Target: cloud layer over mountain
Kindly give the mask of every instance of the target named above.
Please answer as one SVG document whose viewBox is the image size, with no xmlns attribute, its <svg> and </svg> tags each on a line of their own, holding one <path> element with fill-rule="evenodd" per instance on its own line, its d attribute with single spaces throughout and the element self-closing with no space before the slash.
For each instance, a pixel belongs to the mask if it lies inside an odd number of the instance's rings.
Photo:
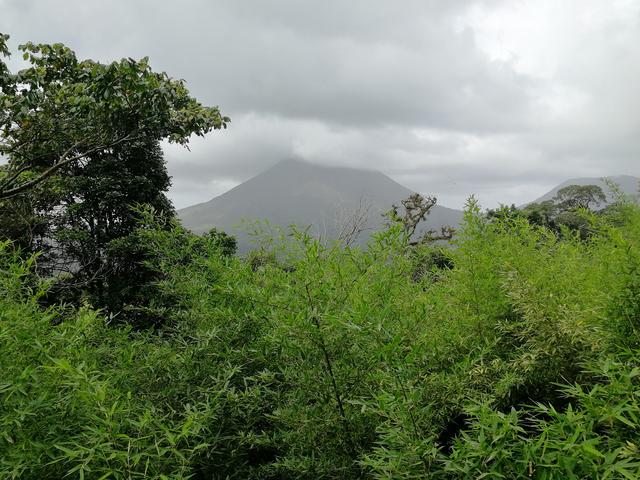
<svg viewBox="0 0 640 480">
<path fill-rule="evenodd" d="M 166 153 L 174 183 L 172 195 L 178 207 L 207 200 L 286 158 L 300 158 L 317 163 L 378 169 L 415 191 L 436 194 L 444 205 L 460 208 L 466 196 L 475 192 L 487 207 L 500 201 L 520 203 L 536 196 L 568 177 L 640 173 L 638 158 L 640 151 L 640 98 L 636 93 L 640 72 L 640 3 L 631 0 L 517 1 L 343 1 L 301 2 L 296 0 L 151 2 L 64 0 L 0 0 L 0 30 L 12 34 L 12 46 L 28 41 L 67 43 L 81 56 L 107 61 L 125 56 L 149 56 L 154 67 L 186 80 L 193 94 L 206 103 L 217 104 L 232 118 L 231 129 L 194 141 L 191 152 L 168 145 Z"/>
</svg>

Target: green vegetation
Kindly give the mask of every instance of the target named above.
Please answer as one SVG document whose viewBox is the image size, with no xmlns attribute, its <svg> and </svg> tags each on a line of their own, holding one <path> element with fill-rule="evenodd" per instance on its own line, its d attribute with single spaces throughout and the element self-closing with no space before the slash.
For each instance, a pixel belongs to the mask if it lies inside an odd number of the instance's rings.
<svg viewBox="0 0 640 480">
<path fill-rule="evenodd" d="M 181 83 L 151 72 L 145 62 L 122 61 L 108 66 L 77 60 L 65 46 L 25 46 L 24 51 L 35 67 L 15 76 L 0 62 L 2 150 L 10 158 L 0 175 L 0 385 L 0 478 L 5 479 L 228 479 L 368 478 L 379 479 L 640 479 L 640 207 L 622 197 L 597 215 L 588 208 L 602 199 L 597 190 L 571 189 L 546 207 L 550 216 L 508 208 L 484 214 L 472 198 L 467 205 L 464 224 L 453 238 L 449 230 L 415 239 L 416 226 L 436 201 L 415 195 L 390 212 L 387 230 L 374 234 L 366 249 L 321 243 L 299 229 L 266 238 L 247 259 L 235 256 L 235 239 L 215 229 L 199 237 L 180 226 L 164 194 L 169 182 L 157 141 L 167 137 L 178 141 L 223 125 L 228 120 L 190 98 Z M 75 267 L 65 274 L 54 268 L 53 248 L 62 248 Z M 571 215 L 575 222 L 557 220 L 561 214 Z"/>
<path fill-rule="evenodd" d="M 106 65 L 90 60 L 78 60 L 74 52 L 61 44 L 46 45 L 29 43 L 19 47 L 29 67 L 12 74 L 1 58 L 8 56 L 7 35 L 0 34 L 0 155 L 9 159 L 0 169 L 0 236 L 13 240 L 23 251 L 40 254 L 39 273 L 44 276 L 55 276 L 59 282 L 48 297 L 78 303 L 83 295 L 96 307 L 117 311 L 129 304 L 147 303 L 142 295 L 143 287 L 154 278 L 131 266 L 141 263 L 143 253 L 132 240 L 125 240 L 135 230 L 138 206 L 145 205 L 170 218 L 175 212 L 165 193 L 171 184 L 159 142 L 163 140 L 187 145 L 192 135 L 204 135 L 214 129 L 225 128 L 229 120 L 215 107 L 204 107 L 190 96 L 183 82 L 153 71 L 146 60 L 125 59 Z"/>
<path fill-rule="evenodd" d="M 157 329 L 133 330 L 88 307 L 40 306 L 48 284 L 33 275 L 34 259 L 22 260 L 9 244 L 2 244 L 0 340 L 2 381 L 0 389 L 0 477 L 9 478 L 212 478 L 639 478 L 640 454 L 638 450 L 640 354 L 637 331 L 640 308 L 640 209 L 620 202 L 608 217 L 587 216 L 594 234 L 584 241 L 577 233 L 560 236 L 521 218 L 487 219 L 471 201 L 455 248 L 437 254 L 428 246 L 411 247 L 401 222 L 376 235 L 366 251 L 321 244 L 299 232 L 268 262 L 254 263 L 231 256 L 217 235 L 198 237 L 145 211 L 135 241 L 154 252 L 153 265 L 159 275 L 148 307 L 158 316 Z"/>
</svg>

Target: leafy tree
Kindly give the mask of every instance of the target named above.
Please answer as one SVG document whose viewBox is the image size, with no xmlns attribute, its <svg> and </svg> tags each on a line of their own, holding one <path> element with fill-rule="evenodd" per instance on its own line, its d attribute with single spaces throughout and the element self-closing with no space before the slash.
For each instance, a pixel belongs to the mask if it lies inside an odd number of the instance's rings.
<svg viewBox="0 0 640 480">
<path fill-rule="evenodd" d="M 119 313 L 119 320 L 124 320 L 137 327 L 158 326 L 167 322 L 170 316 L 167 312 L 178 309 L 184 295 L 176 292 L 172 282 L 165 281 L 173 272 L 168 271 L 166 265 L 170 264 L 172 269 L 179 265 L 187 267 L 216 258 L 230 259 L 236 253 L 236 238 L 214 228 L 202 235 L 197 235 L 184 228 L 175 216 L 167 215 L 149 205 L 135 208 L 136 217 L 135 228 L 129 233 L 109 242 L 105 254 L 106 262 L 109 267 L 109 274 L 104 293 L 110 311 Z"/>
<path fill-rule="evenodd" d="M 590 210 L 606 201 L 606 196 L 598 185 L 569 185 L 559 190 L 552 200 L 547 200 L 537 203 L 531 203 L 520 209 L 514 205 L 506 206 L 493 210 L 488 210 L 486 214 L 487 218 L 497 220 L 525 218 L 529 223 L 551 229 L 557 233 L 561 232 L 562 228 L 566 228 L 570 231 L 579 231 L 584 239 L 589 233 L 589 223 L 579 210 Z"/>
<path fill-rule="evenodd" d="M 427 243 L 439 240 L 450 240 L 456 231 L 450 226 L 443 226 L 439 232 L 431 230 L 422 233 L 421 237 L 415 238 L 416 231 L 419 225 L 429 214 L 432 208 L 436 205 L 437 201 L 436 197 L 430 196 L 425 197 L 417 193 L 413 193 L 407 198 L 401 201 L 402 213 L 399 206 L 393 205 L 390 211 L 386 212 L 385 215 L 389 220 L 390 224 L 396 224 L 401 226 L 407 241 L 410 246 L 415 246 L 421 243 Z"/>
<path fill-rule="evenodd" d="M 404 210 L 401 214 L 399 206 L 393 205 L 391 210 L 386 214 L 392 222 L 401 224 L 407 238 L 411 238 L 416 231 L 418 224 L 426 218 L 432 208 L 436 205 L 437 199 L 434 197 L 424 197 L 416 192 L 400 202 Z"/>
<path fill-rule="evenodd" d="M 559 190 L 553 200 L 554 202 L 561 210 L 566 211 L 578 209 L 589 209 L 593 206 L 596 207 L 606 201 L 606 196 L 600 187 L 596 185 L 569 185 Z"/>
<path fill-rule="evenodd" d="M 487 219 L 504 220 L 522 217 L 522 211 L 517 207 L 513 204 L 509 205 L 500 204 L 499 208 L 493 209 L 487 209 L 486 214 Z"/>
<path fill-rule="evenodd" d="M 43 254 L 47 249 L 47 245 L 43 240 L 49 230 L 49 220 L 43 212 L 47 211 L 51 203 L 50 195 L 42 188 L 36 187 L 37 195 L 20 195 L 15 197 L 10 201 L 0 201 L 0 240 L 12 240 L 19 251 L 33 253 L 37 251 Z M 6 170 L 7 165 L 0 165 L 0 171 Z"/>
<path fill-rule="evenodd" d="M 205 240 L 220 249 L 220 253 L 224 256 L 233 256 L 237 251 L 237 240 L 234 236 L 230 235 L 223 231 L 217 230 L 214 226 L 210 230 L 203 235 Z"/>
<path fill-rule="evenodd" d="M 18 48 L 31 66 L 14 74 L 10 72 L 5 62 L 0 59 L 0 153 L 10 160 L 0 179 L 0 199 L 9 198 L 29 190 L 48 179 L 65 167 L 76 165 L 82 161 L 86 162 L 119 146 L 129 145 L 139 141 L 166 140 L 186 145 L 193 134 L 201 136 L 212 130 L 225 127 L 230 120 L 221 114 L 218 107 L 204 107 L 190 96 L 183 81 L 170 78 L 167 74 L 152 71 L 147 58 L 138 61 L 128 58 L 106 65 L 90 60 L 79 61 L 73 51 L 61 44 L 52 45 L 28 43 Z M 8 35 L 0 34 L 0 56 L 9 56 L 7 45 Z"/>
<path fill-rule="evenodd" d="M 523 209 L 523 213 L 529 222 L 536 225 L 554 228 L 555 224 L 554 220 L 557 213 L 558 208 L 552 200 L 548 200 L 538 203 L 533 203 L 528 205 Z"/>
<path fill-rule="evenodd" d="M 0 236 L 13 240 L 26 251 L 45 248 L 42 265 L 59 279 L 57 294 L 63 289 L 89 293 L 94 305 L 114 308 L 123 302 L 123 291 L 137 286 L 134 270 L 145 259 L 139 250 L 109 245 L 115 240 L 130 235 L 136 227 L 136 205 L 148 205 L 167 216 L 173 215 L 173 208 L 165 195 L 170 183 L 159 142 L 165 140 L 186 145 L 191 135 L 203 135 L 212 130 L 226 127 L 229 119 L 221 115 L 217 107 L 204 107 L 190 96 L 182 81 L 172 79 L 165 74 L 152 71 L 146 58 L 139 61 L 125 59 L 106 65 L 90 60 L 79 61 L 70 49 L 60 44 L 42 45 L 29 43 L 18 48 L 31 66 L 13 75 L 0 59 L 0 153 L 10 160 L 0 172 L 0 211 L 12 212 L 0 224 Z M 8 56 L 7 35 L 0 35 L 0 54 Z M 115 265 L 126 265 L 131 282 L 115 271 Z"/>
<path fill-rule="evenodd" d="M 71 275 L 61 282 L 56 290 L 71 289 L 77 293 L 86 292 L 91 295 L 93 304 L 114 310 L 121 307 L 123 291 L 136 286 L 138 282 L 133 281 L 144 257 L 135 249 L 116 248 L 111 242 L 129 235 L 137 228 L 138 217 L 137 213 L 138 205 L 147 205 L 167 219 L 174 215 L 173 207 L 164 193 L 171 184 L 160 146 L 155 142 L 151 144 L 139 143 L 114 148 L 112 152 L 94 156 L 86 165 L 80 164 L 62 169 L 67 175 L 59 175 L 57 183 L 58 199 L 53 212 L 49 214 L 48 234 L 55 248 L 45 259 L 51 273 L 67 272 Z M 129 265 L 126 271 L 129 278 L 123 277 L 122 272 L 116 273 L 116 265 Z"/>
</svg>

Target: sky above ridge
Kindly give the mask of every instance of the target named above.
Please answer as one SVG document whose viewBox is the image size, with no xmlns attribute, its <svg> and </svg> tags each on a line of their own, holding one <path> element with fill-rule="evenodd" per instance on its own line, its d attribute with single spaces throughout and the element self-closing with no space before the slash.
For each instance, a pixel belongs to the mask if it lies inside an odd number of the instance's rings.
<svg viewBox="0 0 640 480">
<path fill-rule="evenodd" d="M 640 175 L 640 2 L 636 0 L 489 0 L 317 1 L 283 0 L 158 2 L 146 0 L 0 0 L 0 32 L 11 34 L 10 48 L 25 42 L 65 43 L 81 57 L 106 62 L 125 57 L 149 56 L 152 68 L 186 80 L 190 92 L 205 104 L 216 105 L 233 120 L 229 128 L 192 141 L 190 150 L 167 144 L 164 151 L 173 183 L 170 195 L 178 208 L 210 199 L 284 159 L 295 158 L 326 165 L 376 169 L 415 191 L 436 195 L 442 205 L 459 208 L 471 193 L 485 206 L 527 202 L 568 178 L 625 174 Z M 19 54 L 9 64 L 19 69 Z"/>
</svg>

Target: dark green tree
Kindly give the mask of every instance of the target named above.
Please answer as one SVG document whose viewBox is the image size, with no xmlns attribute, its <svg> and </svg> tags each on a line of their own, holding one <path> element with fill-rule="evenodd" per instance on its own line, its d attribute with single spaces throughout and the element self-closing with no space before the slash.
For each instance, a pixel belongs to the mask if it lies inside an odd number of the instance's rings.
<svg viewBox="0 0 640 480">
<path fill-rule="evenodd" d="M 596 185 L 569 185 L 560 189 L 555 196 L 553 200 L 561 210 L 566 211 L 578 209 L 589 209 L 592 207 L 596 207 L 606 202 L 606 196 L 600 187 Z"/>
<path fill-rule="evenodd" d="M 569 185 L 559 190 L 553 199 L 535 203 L 531 203 L 519 209 L 513 205 L 509 207 L 505 206 L 494 210 L 488 210 L 486 215 L 490 219 L 500 220 L 521 217 L 525 218 L 532 224 L 548 228 L 559 234 L 563 227 L 573 231 L 578 231 L 584 239 L 589 235 L 589 223 L 585 216 L 579 212 L 580 209 L 589 210 L 606 202 L 606 196 L 600 187 L 596 185 Z"/>
<path fill-rule="evenodd" d="M 513 204 L 509 205 L 501 204 L 498 208 L 494 209 L 487 209 L 486 213 L 486 217 L 491 220 L 507 220 L 512 219 L 519 218 L 523 216 L 523 212 L 517 207 Z"/>
<path fill-rule="evenodd" d="M 556 216 L 558 213 L 558 207 L 552 199 L 538 203 L 532 203 L 527 205 L 522 211 L 522 213 L 529 222 L 536 225 L 547 227 L 552 229 L 556 229 Z"/>
<path fill-rule="evenodd" d="M 9 201 L 0 201 L 0 240 L 12 240 L 15 247 L 26 255 L 39 251 L 43 253 L 47 245 L 43 240 L 49 230 L 49 219 L 44 212 L 48 211 L 51 204 L 51 198 L 50 191 L 36 186 L 37 193 L 33 195 L 20 195 L 13 198 Z M 6 170 L 7 164 L 0 166 L 0 171 Z"/>
<path fill-rule="evenodd" d="M 118 308 L 123 299 L 122 292 L 136 285 L 115 271 L 115 265 L 129 265 L 128 273 L 133 278 L 142 258 L 130 250 L 114 249 L 110 242 L 131 234 L 137 226 L 136 208 L 141 205 L 151 206 L 159 215 L 169 218 L 174 215 L 173 207 L 164 193 L 170 185 L 170 178 L 167 172 L 161 148 L 157 142 L 139 143 L 120 146 L 111 152 L 97 155 L 85 164 L 81 163 L 63 170 L 69 175 L 59 175 L 59 198 L 53 215 L 49 214 L 49 234 L 55 247 L 48 257 L 51 265 L 57 272 L 66 271 L 71 275 L 59 286 L 89 293 L 95 305 L 107 307 L 111 310 Z"/>
<path fill-rule="evenodd" d="M 124 59 L 107 65 L 90 60 L 79 61 L 73 51 L 61 44 L 39 45 L 30 43 L 19 47 L 30 67 L 13 74 L 1 58 L 10 55 L 6 44 L 8 36 L 0 34 L 0 154 L 9 159 L 0 172 L 0 212 L 12 212 L 0 221 L 0 237 L 11 239 L 25 251 L 43 251 L 40 265 L 44 271 L 58 279 L 58 288 L 51 291 L 55 294 L 88 295 L 94 305 L 114 310 L 123 305 L 150 277 L 140 272 L 147 253 L 126 242 L 115 242 L 131 235 L 136 227 L 136 209 L 144 204 L 169 219 L 175 213 L 165 194 L 171 184 L 159 144 L 163 140 L 186 145 L 192 135 L 204 135 L 213 129 L 225 128 L 230 119 L 221 115 L 217 107 L 204 107 L 190 96 L 183 82 L 151 70 L 147 60 Z"/>
<path fill-rule="evenodd" d="M 203 235 L 205 241 L 219 248 L 221 256 L 233 256 L 237 251 L 237 239 L 233 236 L 228 234 L 213 227 Z"/>
</svg>

